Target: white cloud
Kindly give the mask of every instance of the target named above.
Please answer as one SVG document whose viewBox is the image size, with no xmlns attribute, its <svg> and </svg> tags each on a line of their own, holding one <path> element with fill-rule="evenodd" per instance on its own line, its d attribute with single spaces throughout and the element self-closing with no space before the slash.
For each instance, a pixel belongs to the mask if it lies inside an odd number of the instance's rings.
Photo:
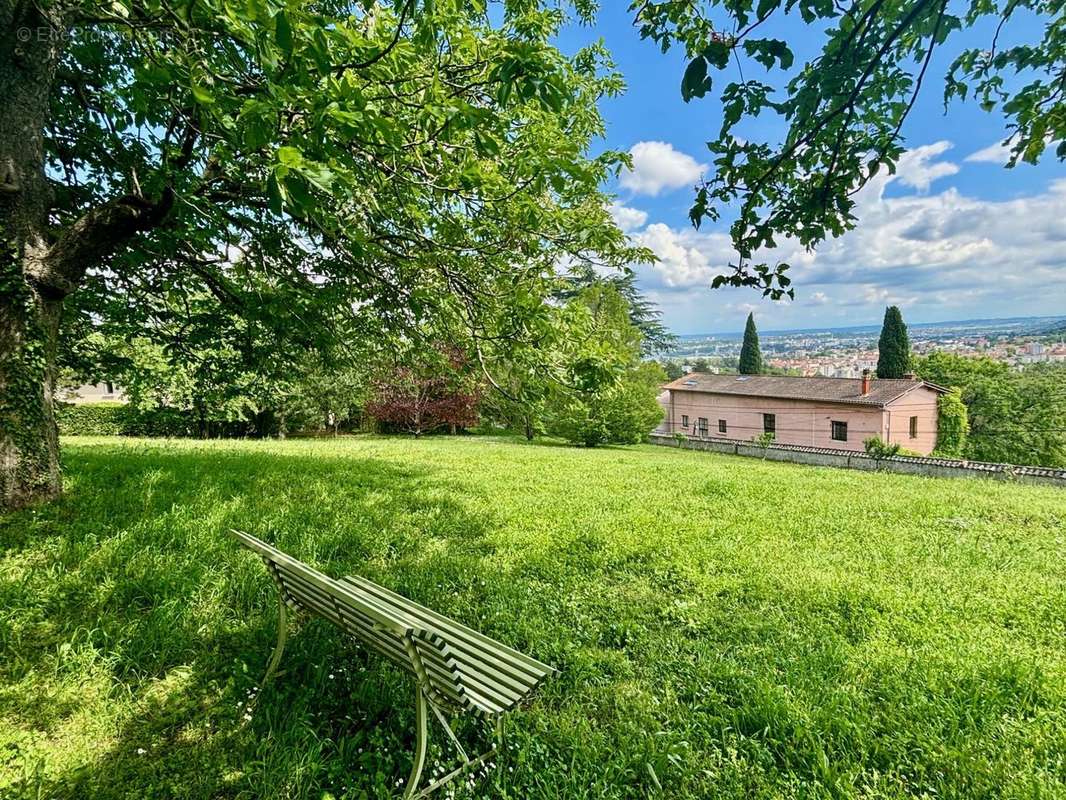
<svg viewBox="0 0 1066 800">
<path fill-rule="evenodd" d="M 987 200 L 963 194 L 954 188 L 928 194 L 932 181 L 958 171 L 954 163 L 935 160 L 951 146 L 945 141 L 911 151 L 901 158 L 897 175 L 881 174 L 856 197 L 857 228 L 823 244 L 811 255 L 789 240 L 771 253 L 758 254 L 758 260 L 789 262 L 798 299 L 786 309 L 759 300 L 772 328 L 803 326 L 811 322 L 878 321 L 885 304 L 897 304 L 916 319 L 1061 313 L 1066 294 L 1066 179 L 1053 180 L 1044 191 L 1008 200 Z M 725 273 L 735 256 L 726 233 L 670 227 L 656 222 L 633 237 L 660 257 L 658 264 L 639 268 L 641 283 L 662 306 L 668 323 L 680 330 L 724 330 L 743 317 L 739 304 L 750 296 L 708 290 L 713 276 Z M 886 189 L 893 181 L 919 190 L 904 196 L 886 196 Z M 716 309 L 723 319 L 702 322 L 709 309 Z"/>
<path fill-rule="evenodd" d="M 630 151 L 633 162 L 633 169 L 622 174 L 620 178 L 620 186 L 635 193 L 656 196 L 664 190 L 671 190 L 694 185 L 706 168 L 706 164 L 701 164 L 687 154 L 676 151 L 670 143 L 655 141 L 646 141 L 635 144 Z"/>
<path fill-rule="evenodd" d="M 976 151 L 967 156 L 964 160 L 967 162 L 980 162 L 1004 165 L 1008 162 L 1010 155 L 1010 147 L 1000 142 L 996 142 L 986 147 Z"/>
<path fill-rule="evenodd" d="M 614 203 L 610 206 L 609 211 L 618 227 L 623 231 L 628 233 L 643 227 L 646 223 L 648 218 L 648 214 L 641 210 L 616 203 Z"/>
<path fill-rule="evenodd" d="M 699 235 L 691 231 L 677 231 L 662 223 L 653 223 L 644 231 L 633 236 L 634 242 L 652 250 L 660 260 L 654 264 L 643 268 L 644 284 L 673 289 L 683 289 L 709 286 L 710 281 L 721 268 L 714 262 L 718 256 L 727 254 L 730 249 L 729 238 L 722 234 Z"/>
<path fill-rule="evenodd" d="M 905 152 L 898 160 L 895 177 L 901 183 L 924 192 L 928 191 L 932 182 L 940 178 L 956 174 L 960 168 L 952 162 L 942 161 L 933 162 L 935 158 L 953 147 L 950 141 L 942 140 L 935 143 L 919 147 Z"/>
</svg>

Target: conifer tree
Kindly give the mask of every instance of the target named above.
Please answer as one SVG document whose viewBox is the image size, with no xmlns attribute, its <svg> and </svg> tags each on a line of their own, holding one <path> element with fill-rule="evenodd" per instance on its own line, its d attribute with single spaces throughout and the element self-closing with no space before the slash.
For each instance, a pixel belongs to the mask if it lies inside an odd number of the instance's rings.
<svg viewBox="0 0 1066 800">
<path fill-rule="evenodd" d="M 758 335 L 754 321 L 753 313 L 749 313 L 746 324 L 739 362 L 739 374 L 752 375 L 762 374 L 763 366 Z"/>
<path fill-rule="evenodd" d="M 908 333 L 899 308 L 894 305 L 886 309 L 883 325 L 879 340 L 879 357 L 877 367 L 877 378 L 902 378 L 908 371 L 910 367 L 910 354 Z"/>
</svg>

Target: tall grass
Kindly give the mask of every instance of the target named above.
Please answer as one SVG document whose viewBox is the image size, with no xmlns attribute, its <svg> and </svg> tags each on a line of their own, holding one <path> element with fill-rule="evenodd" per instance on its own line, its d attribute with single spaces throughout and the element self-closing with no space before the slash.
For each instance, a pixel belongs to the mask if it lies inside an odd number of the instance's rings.
<svg viewBox="0 0 1066 800">
<path fill-rule="evenodd" d="M 305 622 L 290 640 L 281 676 L 261 693 L 250 721 L 246 713 L 274 642 L 276 597 L 261 563 L 226 536 L 228 527 L 244 528 L 335 576 L 361 573 L 558 667 L 562 671 L 510 725 L 500 768 L 458 795 L 497 798 L 1066 797 L 1066 495 L 1059 489 L 818 469 L 652 447 L 586 450 L 480 438 L 370 439 L 327 442 L 213 443 L 72 439 L 64 443 L 68 494 L 60 502 L 0 519 L 0 798 L 388 798 L 408 772 L 413 726 L 413 687 L 405 676 L 322 622 Z"/>
</svg>

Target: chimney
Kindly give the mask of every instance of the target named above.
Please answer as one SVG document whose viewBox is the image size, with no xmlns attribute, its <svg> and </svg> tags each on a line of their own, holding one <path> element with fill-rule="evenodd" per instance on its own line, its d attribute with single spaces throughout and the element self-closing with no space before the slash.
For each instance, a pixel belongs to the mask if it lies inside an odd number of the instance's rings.
<svg viewBox="0 0 1066 800">
<path fill-rule="evenodd" d="M 866 396 L 870 392 L 871 374 L 869 368 L 862 370 L 861 385 L 861 395 Z"/>
<path fill-rule="evenodd" d="M 907 372 L 902 375 L 904 379 L 913 381 L 916 380 L 916 374 L 913 372 Z"/>
</svg>

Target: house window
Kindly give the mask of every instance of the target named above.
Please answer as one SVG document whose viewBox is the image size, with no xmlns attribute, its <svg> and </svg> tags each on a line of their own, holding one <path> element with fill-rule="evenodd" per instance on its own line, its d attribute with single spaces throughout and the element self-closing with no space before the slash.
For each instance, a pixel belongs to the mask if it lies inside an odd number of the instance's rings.
<svg viewBox="0 0 1066 800">
<path fill-rule="evenodd" d="M 839 421 L 831 421 L 831 438 L 836 441 L 842 441 L 846 442 L 848 439 L 847 422 Z"/>
<path fill-rule="evenodd" d="M 708 418 L 698 418 L 699 433 L 702 436 L 706 435 L 708 431 Z"/>
<path fill-rule="evenodd" d="M 689 419 L 688 415 L 682 415 L 682 427 L 686 429 L 689 425 Z"/>
<path fill-rule="evenodd" d="M 727 433 L 727 423 L 725 419 L 718 419 L 718 429 L 719 433 L 723 434 Z"/>
<path fill-rule="evenodd" d="M 776 432 L 776 415 L 769 413 L 763 413 L 763 423 L 764 433 L 775 434 Z"/>
<path fill-rule="evenodd" d="M 112 382 L 108 381 L 106 384 L 107 394 L 113 394 L 114 392 L 113 386 Z"/>
<path fill-rule="evenodd" d="M 911 416 L 909 422 L 909 435 L 912 440 L 918 437 L 918 416 Z"/>
</svg>

